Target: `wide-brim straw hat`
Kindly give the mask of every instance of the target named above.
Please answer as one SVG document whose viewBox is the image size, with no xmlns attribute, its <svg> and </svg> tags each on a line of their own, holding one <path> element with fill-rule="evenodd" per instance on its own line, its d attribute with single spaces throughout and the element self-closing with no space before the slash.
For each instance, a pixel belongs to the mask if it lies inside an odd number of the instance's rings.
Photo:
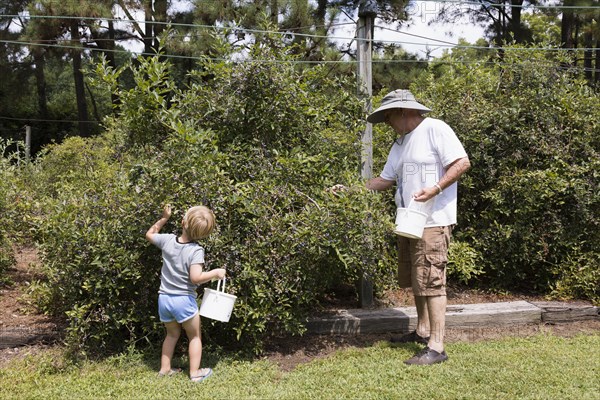
<svg viewBox="0 0 600 400">
<path fill-rule="evenodd" d="M 378 123 L 385 122 L 385 113 L 387 110 L 397 108 L 418 110 L 422 112 L 430 112 L 431 110 L 415 100 L 414 95 L 408 90 L 402 89 L 398 89 L 389 93 L 384 97 L 380 106 L 372 113 L 367 117 L 367 121 L 374 124 Z"/>
</svg>

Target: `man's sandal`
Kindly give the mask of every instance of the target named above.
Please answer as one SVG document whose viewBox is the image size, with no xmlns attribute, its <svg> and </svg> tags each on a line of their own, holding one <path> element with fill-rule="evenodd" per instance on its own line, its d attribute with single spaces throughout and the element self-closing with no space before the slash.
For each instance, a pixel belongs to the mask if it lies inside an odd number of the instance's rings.
<svg viewBox="0 0 600 400">
<path fill-rule="evenodd" d="M 212 375 L 213 371 L 211 368 L 204 368 L 200 370 L 201 374 L 191 377 L 190 378 L 191 381 L 197 383 L 201 382 Z"/>
</svg>

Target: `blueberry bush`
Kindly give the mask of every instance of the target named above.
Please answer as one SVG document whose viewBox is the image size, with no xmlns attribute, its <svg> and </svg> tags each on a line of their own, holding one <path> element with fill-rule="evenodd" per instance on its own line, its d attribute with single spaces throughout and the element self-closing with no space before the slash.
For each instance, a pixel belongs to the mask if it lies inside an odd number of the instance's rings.
<svg viewBox="0 0 600 400">
<path fill-rule="evenodd" d="M 361 105 L 354 93 L 354 79 L 330 76 L 326 67 L 297 68 L 292 51 L 274 43 L 269 47 L 257 42 L 244 63 L 205 61 L 191 78 L 191 86 L 181 89 L 169 85 L 169 65 L 155 56 L 115 71 L 102 62 L 97 67 L 104 86 L 113 88 L 122 100 L 118 116 L 104 122 L 108 130 L 103 136 L 91 139 L 72 138 L 50 150 L 37 162 L 37 187 L 46 194 L 46 214 L 36 229 L 43 251 L 47 280 L 38 283 L 35 293 L 45 311 L 69 316 L 68 341 L 79 353 L 91 349 L 120 349 L 133 343 L 156 342 L 163 332 L 157 321 L 156 303 L 161 263 L 159 250 L 144 241 L 144 232 L 159 218 L 162 204 L 171 203 L 176 211 L 163 232 L 179 232 L 181 217 L 188 207 L 198 204 L 208 205 L 216 213 L 218 229 L 203 244 L 207 251 L 207 268 L 227 268 L 229 292 L 239 297 L 229 324 L 204 321 L 203 332 L 209 343 L 260 351 L 267 336 L 303 334 L 306 318 L 318 308 L 320 301 L 341 283 L 353 284 L 367 274 L 380 292 L 393 284 L 394 256 L 392 221 L 387 197 L 366 190 L 359 177 L 359 132 L 363 118 Z M 127 67 L 139 83 L 132 89 L 122 88 L 115 82 Z M 337 195 L 326 190 L 338 182 L 353 188 Z"/>
<path fill-rule="evenodd" d="M 18 172 L 18 168 L 16 168 L 15 162 L 22 160 L 15 160 L 8 151 L 12 143 L 6 140 L 0 139 L 0 175 L 0 213 L 4 216 L 3 221 L 4 228 L 0 232 L 0 287 L 11 283 L 8 273 L 8 269 L 15 264 L 15 261 L 12 248 L 12 242 L 10 234 L 14 231 L 14 221 L 16 217 L 12 211 L 13 208 L 10 205 L 15 199 L 19 190 L 16 190 L 15 183 Z"/>
<path fill-rule="evenodd" d="M 183 88 L 170 83 L 171 65 L 158 57 L 144 58 L 116 70 L 101 61 L 89 79 L 90 84 L 110 90 L 121 100 L 117 114 L 104 121 L 105 132 L 96 138 L 72 138 L 49 148 L 27 167 L 27 173 L 1 201 L 11 219 L 11 230 L 29 233 L 41 246 L 46 278 L 34 285 L 33 296 L 44 311 L 68 318 L 67 341 L 76 351 L 120 350 L 130 345 L 159 342 L 163 330 L 157 320 L 156 303 L 161 261 L 159 251 L 144 240 L 144 233 L 159 217 L 163 203 L 171 203 L 175 213 L 162 232 L 179 232 L 181 218 L 188 207 L 202 203 L 216 211 L 217 231 L 201 243 L 207 250 L 207 268 L 227 268 L 229 292 L 239 297 L 229 324 L 204 321 L 203 331 L 208 343 L 260 352 L 267 337 L 303 334 L 307 318 L 319 310 L 323 301 L 340 283 L 351 285 L 364 275 L 373 280 L 378 294 L 393 285 L 396 259 L 392 227 L 394 207 L 391 194 L 366 192 L 358 172 L 360 161 L 359 137 L 365 118 L 352 77 L 332 75 L 326 65 L 306 67 L 295 63 L 294 51 L 276 38 L 258 36 L 240 61 L 201 60 Z M 474 165 L 460 182 L 459 223 L 450 252 L 449 272 L 457 281 L 544 293 L 560 298 L 578 297 L 599 301 L 598 150 L 600 96 L 572 71 L 534 51 L 527 52 L 531 65 L 506 52 L 502 63 L 456 64 L 456 54 L 432 66 L 411 88 L 415 94 L 456 130 Z M 393 139 L 391 130 L 377 126 L 374 139 L 375 173 L 381 168 Z M 216 38 L 222 60 L 234 60 L 240 53 Z M 118 83 L 122 73 L 133 77 L 137 85 L 129 88 Z M 341 182 L 350 190 L 333 194 L 326 189 Z"/>
</svg>

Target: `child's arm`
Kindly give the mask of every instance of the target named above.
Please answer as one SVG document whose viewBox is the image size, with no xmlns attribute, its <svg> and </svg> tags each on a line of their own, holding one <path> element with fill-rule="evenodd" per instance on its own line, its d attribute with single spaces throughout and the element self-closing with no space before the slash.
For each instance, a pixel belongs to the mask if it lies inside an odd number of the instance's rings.
<svg viewBox="0 0 600 400">
<path fill-rule="evenodd" d="M 164 206 L 161 219 L 160 219 L 153 225 L 149 228 L 145 235 L 146 239 L 152 243 L 153 243 L 152 239 L 155 234 L 159 233 L 162 228 L 168 221 L 171 215 L 171 206 L 168 204 Z"/>
<path fill-rule="evenodd" d="M 203 272 L 203 268 L 204 264 L 192 264 L 190 267 L 190 278 L 191 282 L 197 285 L 202 284 L 215 279 L 221 279 L 225 278 L 226 270 L 221 268 L 214 269 L 209 271 Z"/>
</svg>

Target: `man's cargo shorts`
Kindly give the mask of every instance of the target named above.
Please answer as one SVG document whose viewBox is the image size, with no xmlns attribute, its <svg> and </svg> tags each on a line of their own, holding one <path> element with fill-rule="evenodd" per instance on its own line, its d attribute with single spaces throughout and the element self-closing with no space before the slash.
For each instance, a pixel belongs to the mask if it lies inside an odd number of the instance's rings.
<svg viewBox="0 0 600 400">
<path fill-rule="evenodd" d="M 399 261 L 398 266 L 398 280 L 400 287 L 405 288 L 412 287 L 414 296 L 446 296 L 446 267 L 448 259 L 448 250 L 453 226 L 436 227 L 425 228 L 421 239 L 410 239 L 399 235 L 398 240 Z"/>
</svg>

